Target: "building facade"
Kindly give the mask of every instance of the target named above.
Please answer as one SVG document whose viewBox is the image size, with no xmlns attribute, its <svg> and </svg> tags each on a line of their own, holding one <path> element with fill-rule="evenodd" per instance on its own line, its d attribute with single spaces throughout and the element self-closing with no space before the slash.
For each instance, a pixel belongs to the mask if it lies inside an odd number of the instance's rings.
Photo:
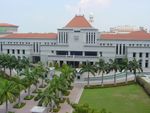
<svg viewBox="0 0 150 113">
<path fill-rule="evenodd" d="M 64 63 L 66 63 L 77 67 L 81 64 L 85 64 L 87 60 L 93 63 L 97 62 L 100 58 L 105 59 L 105 61 L 109 61 L 109 59 L 113 59 L 115 58 L 120 59 L 128 57 L 127 58 L 131 61 L 134 57 L 135 58 L 139 61 L 140 65 L 144 68 L 149 68 L 150 66 L 150 33 L 146 32 L 147 31 L 139 30 L 130 32 L 122 33 L 117 32 L 117 33 L 112 32 L 106 33 L 99 32 L 99 30 L 95 28 L 87 21 L 85 17 L 80 15 L 76 15 L 65 27 L 58 29 L 58 33 L 10 33 L 5 33 L 0 35 L 0 53 L 2 53 L 14 55 L 18 58 L 28 57 L 30 60 L 34 62 L 41 61 L 46 64 L 49 62 L 56 63 L 56 62 L 61 65 Z"/>
</svg>

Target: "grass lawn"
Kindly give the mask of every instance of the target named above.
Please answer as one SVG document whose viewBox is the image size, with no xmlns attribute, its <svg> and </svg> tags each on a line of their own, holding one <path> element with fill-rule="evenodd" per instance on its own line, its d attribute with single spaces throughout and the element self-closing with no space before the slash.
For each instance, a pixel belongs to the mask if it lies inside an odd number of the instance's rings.
<svg viewBox="0 0 150 113">
<path fill-rule="evenodd" d="M 103 108 L 104 108 L 108 111 L 112 112 L 113 113 L 150 113 L 150 97 L 148 96 L 147 95 L 140 86 L 135 84 L 136 85 L 132 85 L 117 87 L 112 88 L 94 89 L 85 89 L 80 100 L 79 104 L 82 104 L 87 103 L 93 108 L 100 110 Z"/>
</svg>

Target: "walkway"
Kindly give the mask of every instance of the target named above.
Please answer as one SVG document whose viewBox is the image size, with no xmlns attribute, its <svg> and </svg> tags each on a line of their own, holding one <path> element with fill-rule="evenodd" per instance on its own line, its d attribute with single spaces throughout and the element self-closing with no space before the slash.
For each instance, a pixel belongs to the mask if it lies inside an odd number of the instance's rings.
<svg viewBox="0 0 150 113">
<path fill-rule="evenodd" d="M 82 94 L 84 87 L 83 85 L 79 84 L 74 84 L 74 87 L 70 94 L 68 98 L 69 98 L 71 103 L 78 103 Z M 62 104 L 61 105 L 61 110 L 57 113 L 67 113 L 65 112 L 69 113 L 72 113 L 73 110 L 71 106 L 66 102 Z"/>
</svg>

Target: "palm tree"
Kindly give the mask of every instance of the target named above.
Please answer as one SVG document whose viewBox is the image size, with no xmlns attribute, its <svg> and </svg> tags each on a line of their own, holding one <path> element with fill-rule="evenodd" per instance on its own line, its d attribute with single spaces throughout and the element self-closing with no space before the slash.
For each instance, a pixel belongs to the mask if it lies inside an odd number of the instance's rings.
<svg viewBox="0 0 150 113">
<path fill-rule="evenodd" d="M 13 102 L 16 100 L 16 95 L 18 95 L 18 92 L 15 86 L 16 86 L 16 83 L 15 82 L 6 80 L 4 83 L 4 87 L 2 89 L 0 93 L 0 99 L 1 103 L 6 102 L 6 112 L 4 113 L 8 113 L 8 102 L 12 103 Z"/>
<path fill-rule="evenodd" d="M 49 107 L 53 109 L 53 103 L 57 103 L 58 99 L 53 90 L 51 87 L 49 87 L 43 91 L 40 95 L 40 99 L 39 104 L 41 105 L 45 105 L 43 106 Z"/>
<path fill-rule="evenodd" d="M 114 70 L 114 85 L 116 85 L 116 74 L 119 68 L 119 66 L 117 60 L 117 59 L 112 60 L 112 59 L 109 60 L 110 64 L 110 68 L 113 72 Z"/>
<path fill-rule="evenodd" d="M 44 82 L 46 70 L 47 69 L 43 67 L 45 66 L 41 63 L 38 63 L 37 71 L 38 71 L 39 76 L 42 80 L 41 88 L 42 87 L 44 87 Z"/>
<path fill-rule="evenodd" d="M 135 77 L 134 81 L 136 82 L 136 77 L 137 69 L 139 72 L 143 72 L 143 70 L 138 61 L 134 58 L 132 61 L 129 61 L 130 70 L 133 71 L 133 72 L 135 76 Z"/>
<path fill-rule="evenodd" d="M 87 61 L 85 66 L 84 64 L 81 68 L 80 73 L 82 74 L 86 72 L 88 72 L 88 81 L 87 85 L 89 86 L 89 75 L 90 73 L 95 76 L 96 69 L 95 66 L 91 65 L 92 64 L 88 61 Z"/>
<path fill-rule="evenodd" d="M 61 76 L 64 76 L 70 84 L 70 87 L 72 82 L 73 82 L 74 78 L 74 69 L 73 69 L 69 66 L 67 65 L 63 65 L 62 69 L 61 70 Z"/>
<path fill-rule="evenodd" d="M 99 62 L 96 62 L 96 69 L 97 67 L 98 74 L 102 73 L 102 77 L 101 84 L 103 87 L 103 76 L 106 71 L 106 64 L 104 60 L 103 59 L 99 59 Z"/>
<path fill-rule="evenodd" d="M 16 83 L 15 88 L 17 90 L 18 94 L 18 105 L 21 105 L 21 95 L 20 95 L 22 90 L 26 89 L 25 88 L 25 85 L 22 79 L 21 79 L 17 76 L 15 76 L 12 80 Z"/>
<path fill-rule="evenodd" d="M 125 81 L 127 85 L 128 80 L 126 79 L 128 78 L 127 73 L 129 69 L 129 63 L 128 58 L 124 58 L 120 64 L 119 63 L 121 73 L 123 70 L 124 70 L 126 74 Z"/>
<path fill-rule="evenodd" d="M 15 56 L 12 56 L 8 55 L 7 59 L 8 57 L 7 62 L 7 67 L 9 68 L 10 72 L 10 77 L 12 74 L 12 69 L 15 68 L 17 60 Z"/>
<path fill-rule="evenodd" d="M 0 63 L 2 68 L 3 66 L 4 69 L 4 73 L 7 66 L 7 61 L 9 57 L 9 55 L 7 54 L 2 54 L 0 58 Z"/>
<path fill-rule="evenodd" d="M 51 87 L 55 93 L 55 95 L 61 99 L 62 101 L 63 99 L 62 94 L 66 92 L 69 85 L 68 84 L 66 79 L 62 76 L 58 77 L 59 76 L 55 76 L 51 82 Z M 64 79 L 63 80 L 63 78 L 64 78 Z"/>
<path fill-rule="evenodd" d="M 27 66 L 21 74 L 22 75 L 26 76 L 25 77 L 23 80 L 25 84 L 26 87 L 28 87 L 28 96 L 30 96 L 30 92 L 31 86 L 33 83 L 35 78 L 34 75 L 33 70 L 32 70 L 28 67 Z"/>
</svg>

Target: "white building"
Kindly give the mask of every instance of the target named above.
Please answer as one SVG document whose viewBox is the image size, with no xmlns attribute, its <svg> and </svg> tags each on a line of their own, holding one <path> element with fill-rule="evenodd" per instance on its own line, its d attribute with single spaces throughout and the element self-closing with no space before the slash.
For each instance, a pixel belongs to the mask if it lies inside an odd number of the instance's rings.
<svg viewBox="0 0 150 113">
<path fill-rule="evenodd" d="M 35 62 L 37 61 L 41 61 L 45 63 L 50 62 L 54 62 L 52 63 L 58 62 L 61 66 L 63 62 L 64 63 L 65 63 L 77 66 L 76 67 L 80 64 L 84 63 L 88 60 L 92 63 L 93 63 L 97 62 L 99 58 L 104 58 L 107 62 L 111 57 L 112 59 L 116 58 L 121 59 L 126 57 L 130 59 L 136 58 L 140 63 L 142 67 L 146 68 L 150 67 L 150 33 L 148 33 L 144 31 L 135 31 L 127 33 L 117 34 L 119 33 L 100 33 L 98 29 L 94 28 L 85 18 L 86 17 L 79 15 L 81 16 L 75 16 L 65 27 L 58 29 L 58 33 L 16 33 L 1 35 L 0 38 L 0 52 L 3 53 L 14 55 L 19 58 L 25 57 L 29 57 L 31 61 Z"/>
</svg>

